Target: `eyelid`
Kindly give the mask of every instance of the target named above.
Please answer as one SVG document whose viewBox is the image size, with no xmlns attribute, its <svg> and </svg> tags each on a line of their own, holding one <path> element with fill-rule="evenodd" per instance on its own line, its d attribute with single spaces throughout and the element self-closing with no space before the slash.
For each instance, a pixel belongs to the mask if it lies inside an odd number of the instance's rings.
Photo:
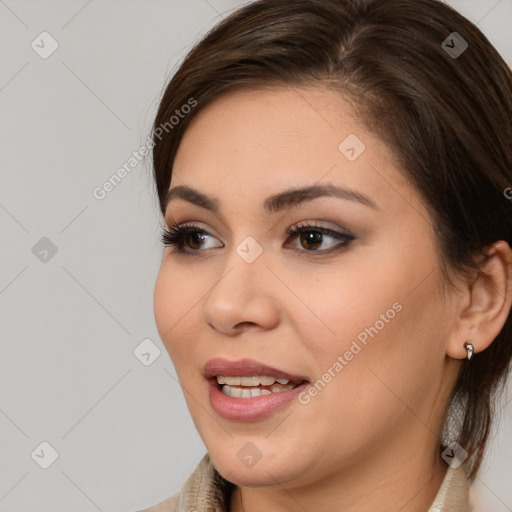
<svg viewBox="0 0 512 512">
<path fill-rule="evenodd" d="M 197 229 L 198 231 L 201 230 L 207 233 L 207 234 L 216 238 L 219 240 L 219 237 L 215 234 L 217 231 L 211 227 L 211 225 L 198 220 L 194 220 L 192 217 L 190 220 L 184 220 L 177 223 L 172 217 L 168 223 L 165 219 L 165 226 L 169 228 L 186 228 L 188 227 Z M 231 230 L 228 231 L 231 233 Z"/>
<path fill-rule="evenodd" d="M 288 234 L 290 231 L 304 229 L 304 230 L 309 229 L 313 231 L 317 229 L 326 232 L 330 232 L 334 235 L 341 235 L 349 237 L 354 237 L 351 232 L 347 228 L 337 225 L 334 227 L 327 226 L 321 223 L 326 221 L 321 221 L 315 220 L 311 221 L 301 221 L 292 225 L 287 231 Z"/>
</svg>

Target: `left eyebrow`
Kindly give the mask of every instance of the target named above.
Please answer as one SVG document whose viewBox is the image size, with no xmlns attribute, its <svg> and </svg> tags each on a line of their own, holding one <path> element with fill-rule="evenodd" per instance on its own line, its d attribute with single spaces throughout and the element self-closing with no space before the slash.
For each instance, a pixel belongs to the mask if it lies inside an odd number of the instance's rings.
<svg viewBox="0 0 512 512">
<path fill-rule="evenodd" d="M 379 209 L 377 205 L 371 198 L 355 190 L 339 187 L 332 184 L 323 184 L 291 189 L 279 193 L 269 197 L 264 201 L 263 206 L 264 211 L 269 214 L 273 214 L 285 209 L 322 197 L 335 197 L 347 200 L 355 201 L 377 210 Z M 184 185 L 179 185 L 169 190 L 166 197 L 165 208 L 172 201 L 179 198 L 203 208 L 207 209 L 219 215 L 220 211 L 220 204 L 219 200 L 191 187 Z"/>
</svg>

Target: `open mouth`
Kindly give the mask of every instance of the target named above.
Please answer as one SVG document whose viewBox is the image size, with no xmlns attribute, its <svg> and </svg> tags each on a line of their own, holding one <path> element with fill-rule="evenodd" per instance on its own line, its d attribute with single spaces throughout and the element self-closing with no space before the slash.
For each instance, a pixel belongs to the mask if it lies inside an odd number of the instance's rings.
<svg viewBox="0 0 512 512">
<path fill-rule="evenodd" d="M 306 382 L 305 380 L 290 381 L 289 379 L 281 378 L 275 378 L 271 376 L 229 376 L 217 375 L 215 378 L 217 382 L 217 386 L 220 391 L 227 396 L 234 398 L 249 398 L 270 395 L 274 393 L 278 393 L 291 390 Z"/>
</svg>

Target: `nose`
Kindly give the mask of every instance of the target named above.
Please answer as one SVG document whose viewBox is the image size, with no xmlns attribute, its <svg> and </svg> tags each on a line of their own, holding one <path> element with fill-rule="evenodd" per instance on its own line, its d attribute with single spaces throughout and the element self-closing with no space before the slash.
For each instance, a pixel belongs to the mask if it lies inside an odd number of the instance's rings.
<svg viewBox="0 0 512 512">
<path fill-rule="evenodd" d="M 227 260 L 222 272 L 203 301 L 202 313 L 205 324 L 217 332 L 225 336 L 235 336 L 246 330 L 259 330 L 264 331 L 274 328 L 279 320 L 279 310 L 276 294 L 278 282 L 273 274 L 268 268 L 264 253 L 251 263 L 244 261 L 234 250 Z"/>
</svg>

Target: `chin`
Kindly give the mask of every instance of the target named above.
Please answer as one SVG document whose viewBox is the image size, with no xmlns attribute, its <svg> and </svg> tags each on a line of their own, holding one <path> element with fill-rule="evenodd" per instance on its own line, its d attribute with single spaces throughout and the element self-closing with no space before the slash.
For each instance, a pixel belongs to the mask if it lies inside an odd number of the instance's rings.
<svg viewBox="0 0 512 512">
<path fill-rule="evenodd" d="M 261 451 L 260 453 L 250 442 L 242 444 L 243 448 L 235 451 L 229 451 L 223 449 L 217 445 L 217 449 L 208 450 L 213 464 L 219 473 L 227 480 L 238 486 L 249 487 L 274 486 L 295 479 L 300 475 L 304 475 L 305 468 L 298 467 L 290 458 L 285 458 L 266 455 Z"/>
</svg>

